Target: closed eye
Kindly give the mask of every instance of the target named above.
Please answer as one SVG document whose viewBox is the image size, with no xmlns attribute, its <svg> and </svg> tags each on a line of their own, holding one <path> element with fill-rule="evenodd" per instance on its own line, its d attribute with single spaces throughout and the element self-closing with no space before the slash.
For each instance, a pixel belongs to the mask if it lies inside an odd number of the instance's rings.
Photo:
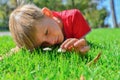
<svg viewBox="0 0 120 80">
<path fill-rule="evenodd" d="M 46 29 L 45 34 L 46 35 L 48 35 L 48 29 Z"/>
</svg>

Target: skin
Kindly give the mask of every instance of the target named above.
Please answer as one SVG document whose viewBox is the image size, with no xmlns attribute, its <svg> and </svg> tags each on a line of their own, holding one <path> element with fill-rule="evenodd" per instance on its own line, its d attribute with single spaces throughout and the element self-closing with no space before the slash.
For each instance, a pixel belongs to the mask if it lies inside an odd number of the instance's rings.
<svg viewBox="0 0 120 80">
<path fill-rule="evenodd" d="M 67 39 L 64 41 L 63 26 L 62 21 L 59 19 L 53 16 L 51 11 L 47 8 L 46 7 L 42 9 L 42 11 L 45 16 L 44 20 L 43 18 L 42 20 L 42 24 L 41 24 L 38 22 L 35 27 L 36 27 L 38 31 L 36 33 L 36 39 L 37 43 L 36 46 L 40 46 L 38 45 L 45 46 L 49 46 L 62 43 L 60 47 L 63 49 L 67 50 L 71 51 L 69 50 L 75 49 L 73 50 L 83 53 L 87 53 L 85 52 L 89 51 L 89 46 L 88 46 L 86 41 L 83 37 L 82 39 L 72 38 Z M 41 36 L 43 37 L 40 37 Z"/>
</svg>

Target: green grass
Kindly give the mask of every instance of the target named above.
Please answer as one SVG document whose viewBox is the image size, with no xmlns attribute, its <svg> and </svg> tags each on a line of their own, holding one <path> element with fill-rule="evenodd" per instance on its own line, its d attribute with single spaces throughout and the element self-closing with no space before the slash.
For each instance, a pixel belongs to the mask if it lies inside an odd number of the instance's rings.
<svg viewBox="0 0 120 80">
<path fill-rule="evenodd" d="M 5 60 L 0 61 L 0 80 L 80 80 L 80 76 L 82 75 L 84 76 L 86 80 L 120 80 L 120 29 L 95 29 L 86 36 L 86 38 L 91 48 L 89 52 L 88 52 L 86 56 L 81 56 L 74 52 L 59 53 L 57 52 L 58 46 L 56 49 L 55 47 L 53 51 L 43 51 L 40 49 L 33 52 L 32 51 L 32 55 L 30 52 L 21 50 L 16 54 L 8 58 L 3 59 Z M 15 45 L 13 42 L 12 38 L 8 36 L 3 36 L 5 37 L 0 37 L 0 54 L 1 56 L 5 54 L 12 48 L 16 46 Z M 97 62 L 96 64 L 93 64 L 90 66 L 85 65 L 92 60 L 100 51 L 102 53 L 100 58 Z"/>
</svg>

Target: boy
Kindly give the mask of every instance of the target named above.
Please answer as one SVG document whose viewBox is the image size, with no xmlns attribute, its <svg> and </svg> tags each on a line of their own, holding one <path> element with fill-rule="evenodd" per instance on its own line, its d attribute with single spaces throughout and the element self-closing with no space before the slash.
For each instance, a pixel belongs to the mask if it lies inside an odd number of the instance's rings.
<svg viewBox="0 0 120 80">
<path fill-rule="evenodd" d="M 15 49 L 23 48 L 24 47 L 30 50 L 32 50 L 40 46 L 45 46 L 43 47 L 51 46 L 57 44 L 61 44 L 61 46 L 60 46 L 62 49 L 69 50 L 69 51 L 73 49 L 81 53 L 85 53 L 89 50 L 89 46 L 88 46 L 86 41 L 84 38 L 84 37 L 90 30 L 90 28 L 85 20 L 79 10 L 75 9 L 70 10 L 66 10 L 61 12 L 52 11 L 45 7 L 41 9 L 36 6 L 32 4 L 27 4 L 22 6 L 21 6 L 16 9 L 11 13 L 9 21 L 9 27 L 13 38 L 16 43 L 17 47 Z"/>
</svg>

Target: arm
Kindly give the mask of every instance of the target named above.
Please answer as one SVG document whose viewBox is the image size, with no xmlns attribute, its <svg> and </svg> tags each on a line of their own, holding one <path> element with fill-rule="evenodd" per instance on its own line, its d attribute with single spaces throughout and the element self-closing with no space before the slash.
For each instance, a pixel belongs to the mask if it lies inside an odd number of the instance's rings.
<svg viewBox="0 0 120 80">
<path fill-rule="evenodd" d="M 69 26 L 73 28 L 72 29 L 71 33 L 68 34 L 73 36 L 72 37 L 67 39 L 62 43 L 61 48 L 66 50 L 70 50 L 75 49 L 73 50 L 83 53 L 81 54 L 85 54 L 88 50 L 89 51 L 90 48 L 89 47 L 87 44 L 86 40 L 84 39 L 86 38 L 82 38 L 89 32 L 90 32 L 91 29 L 90 28 L 88 24 L 84 18 L 82 14 L 79 10 L 75 9 L 73 15 L 75 15 L 71 17 L 73 18 L 72 21 L 72 26 Z M 70 20 L 71 22 L 71 19 Z"/>
</svg>

